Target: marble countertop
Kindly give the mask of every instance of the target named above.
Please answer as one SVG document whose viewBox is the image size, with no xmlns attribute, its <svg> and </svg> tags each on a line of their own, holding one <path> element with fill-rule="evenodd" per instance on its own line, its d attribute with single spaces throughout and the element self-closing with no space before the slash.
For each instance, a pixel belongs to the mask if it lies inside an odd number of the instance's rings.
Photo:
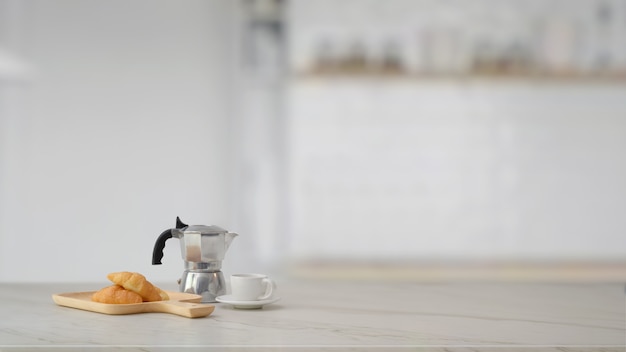
<svg viewBox="0 0 626 352">
<path fill-rule="evenodd" d="M 114 316 L 78 310 L 55 305 L 50 296 L 55 293 L 97 290 L 103 284 L 0 284 L 0 352 L 17 349 L 60 348 L 141 350 L 179 350 L 184 347 L 192 349 L 281 351 L 288 350 L 304 351 L 326 349 L 336 351 L 351 350 L 474 351 L 527 351 L 531 348 L 548 351 L 624 351 L 626 344 L 626 300 L 624 284 L 468 283 L 379 283 L 309 280 L 287 280 L 279 283 L 281 301 L 257 310 L 240 310 L 219 302 L 213 314 L 205 318 L 191 319 L 169 314 L 155 313 Z"/>
</svg>

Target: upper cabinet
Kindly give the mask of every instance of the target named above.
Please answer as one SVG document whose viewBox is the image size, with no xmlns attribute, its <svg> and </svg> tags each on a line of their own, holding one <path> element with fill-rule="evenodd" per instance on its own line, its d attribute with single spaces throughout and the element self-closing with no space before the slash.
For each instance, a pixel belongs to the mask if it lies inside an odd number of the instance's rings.
<svg viewBox="0 0 626 352">
<path fill-rule="evenodd" d="M 453 0 L 443 1 L 421 0 L 344 0 L 340 1 L 324 0 L 313 1 L 293 0 L 288 8 L 289 42 L 289 69 L 297 77 L 341 76 L 356 77 L 385 77 L 419 79 L 502 79 L 515 78 L 546 80 L 593 80 L 626 82 L 626 0 L 529 0 L 523 1 L 489 0 Z"/>
</svg>

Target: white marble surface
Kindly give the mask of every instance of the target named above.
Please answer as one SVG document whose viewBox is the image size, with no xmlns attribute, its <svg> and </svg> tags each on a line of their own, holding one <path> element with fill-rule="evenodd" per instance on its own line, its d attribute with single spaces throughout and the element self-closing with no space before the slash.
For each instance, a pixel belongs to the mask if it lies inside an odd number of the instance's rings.
<svg viewBox="0 0 626 352">
<path fill-rule="evenodd" d="M 218 304 L 213 314 L 207 318 L 193 319 L 159 313 L 112 316 L 56 306 L 50 297 L 54 293 L 96 290 L 104 284 L 0 284 L 0 352 L 18 349 L 84 349 L 163 350 L 179 350 L 183 347 L 205 350 L 212 346 L 215 350 L 331 350 L 381 350 L 398 349 L 438 351 L 525 351 L 532 349 L 551 351 L 624 351 L 626 343 L 626 304 L 624 284 L 553 284 L 457 283 L 443 284 L 342 282 L 338 281 L 287 281 L 279 283 L 281 300 L 260 310 L 237 310 L 226 304 Z"/>
</svg>

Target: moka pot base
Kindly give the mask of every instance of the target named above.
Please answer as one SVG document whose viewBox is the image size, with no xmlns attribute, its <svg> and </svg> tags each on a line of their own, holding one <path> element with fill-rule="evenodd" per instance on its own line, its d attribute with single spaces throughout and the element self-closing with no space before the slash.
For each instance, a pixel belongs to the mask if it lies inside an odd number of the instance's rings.
<svg viewBox="0 0 626 352">
<path fill-rule="evenodd" d="M 205 271 L 189 270 L 185 270 L 180 280 L 180 292 L 196 294 L 202 296 L 201 303 L 209 303 L 216 302 L 216 297 L 226 294 L 226 282 L 223 273 L 220 271 L 209 272 Z"/>
</svg>

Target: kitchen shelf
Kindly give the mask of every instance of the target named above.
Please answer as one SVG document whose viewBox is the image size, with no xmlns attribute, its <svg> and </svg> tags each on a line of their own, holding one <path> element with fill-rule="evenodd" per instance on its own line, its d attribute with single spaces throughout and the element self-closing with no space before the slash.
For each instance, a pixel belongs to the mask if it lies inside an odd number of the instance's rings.
<svg viewBox="0 0 626 352">
<path fill-rule="evenodd" d="M 626 84 L 626 72 L 618 72 L 602 74 L 556 73 L 539 72 L 517 73 L 457 73 L 444 74 L 434 73 L 416 73 L 396 72 L 374 71 L 320 71 L 312 70 L 308 71 L 297 72 L 290 75 L 291 79 L 296 81 L 305 80 L 353 80 L 402 81 L 425 82 L 431 83 L 440 82 L 457 82 L 461 83 L 484 82 L 493 82 L 495 83 L 508 82 L 549 83 L 584 84 Z"/>
</svg>

